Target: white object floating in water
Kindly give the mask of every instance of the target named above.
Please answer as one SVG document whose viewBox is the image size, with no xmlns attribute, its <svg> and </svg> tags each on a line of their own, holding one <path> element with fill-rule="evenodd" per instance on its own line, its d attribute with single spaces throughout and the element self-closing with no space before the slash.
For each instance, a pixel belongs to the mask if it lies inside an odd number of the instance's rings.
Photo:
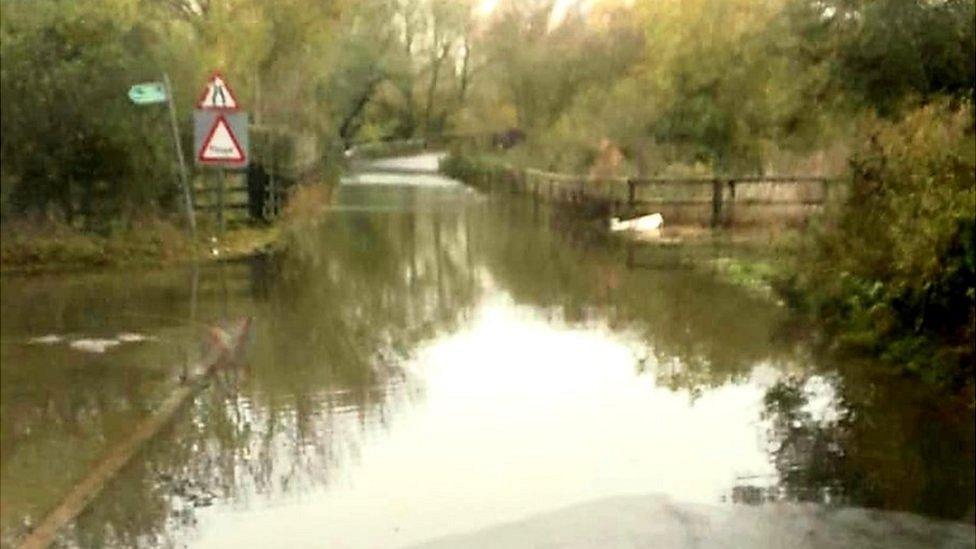
<svg viewBox="0 0 976 549">
<path fill-rule="evenodd" d="M 58 343 L 64 340 L 62 336 L 55 334 L 49 334 L 47 335 L 33 338 L 28 341 L 28 343 L 33 344 L 43 344 L 48 345 Z"/>
<path fill-rule="evenodd" d="M 119 345 L 120 341 L 113 339 L 81 339 L 70 342 L 69 346 L 74 349 L 81 351 L 95 353 L 103 353 L 109 348 Z"/>
<path fill-rule="evenodd" d="M 116 339 L 120 342 L 126 343 L 147 341 L 151 338 L 142 334 L 125 332 L 117 334 Z"/>
<path fill-rule="evenodd" d="M 610 220 L 610 231 L 638 231 L 643 232 L 659 230 L 664 224 L 663 216 L 659 213 L 655 213 L 623 221 L 619 218 L 615 217 Z"/>
</svg>

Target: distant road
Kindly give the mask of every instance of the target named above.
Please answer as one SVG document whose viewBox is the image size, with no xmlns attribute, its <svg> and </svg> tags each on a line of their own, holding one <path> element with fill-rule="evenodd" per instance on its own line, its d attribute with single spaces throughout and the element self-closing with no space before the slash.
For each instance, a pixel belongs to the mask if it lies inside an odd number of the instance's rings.
<svg viewBox="0 0 976 549">
<path fill-rule="evenodd" d="M 447 155 L 443 152 L 430 152 L 419 154 L 392 157 L 370 160 L 353 161 L 350 172 L 341 179 L 343 185 L 383 185 L 406 186 L 442 187 L 457 187 L 461 184 L 455 180 L 440 175 L 438 170 L 440 160 Z"/>
<path fill-rule="evenodd" d="M 353 167 L 355 172 L 390 172 L 413 173 L 438 173 L 439 161 L 447 155 L 443 152 L 429 152 L 415 155 L 401 156 L 354 162 Z"/>
</svg>

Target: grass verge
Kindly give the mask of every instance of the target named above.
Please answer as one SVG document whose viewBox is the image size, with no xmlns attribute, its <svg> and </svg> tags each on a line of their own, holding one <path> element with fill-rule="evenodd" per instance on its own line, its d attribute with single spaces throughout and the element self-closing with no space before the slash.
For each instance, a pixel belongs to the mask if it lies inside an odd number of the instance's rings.
<svg viewBox="0 0 976 549">
<path fill-rule="evenodd" d="M 10 223 L 0 229 L 0 272 L 46 272 L 141 266 L 171 265 L 195 261 L 215 261 L 239 259 L 260 253 L 274 246 L 279 230 L 276 226 L 248 226 L 229 229 L 219 237 L 202 227 L 195 241 L 181 228 L 168 220 L 150 219 L 134 223 L 129 227 L 102 234 L 83 231 L 58 223 Z"/>
</svg>

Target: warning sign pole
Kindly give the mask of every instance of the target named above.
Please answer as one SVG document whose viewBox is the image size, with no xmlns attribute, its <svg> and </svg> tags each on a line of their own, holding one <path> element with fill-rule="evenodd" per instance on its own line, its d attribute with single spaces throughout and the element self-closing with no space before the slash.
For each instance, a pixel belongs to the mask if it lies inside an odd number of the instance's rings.
<svg viewBox="0 0 976 549">
<path fill-rule="evenodd" d="M 231 88 L 219 72 L 215 72 L 209 80 L 198 100 L 194 114 L 194 161 L 197 166 L 217 169 L 216 178 L 210 178 L 211 199 L 210 206 L 214 211 L 214 219 L 218 233 L 223 234 L 227 220 L 227 170 L 235 171 L 247 168 L 249 161 L 248 115 L 240 109 L 240 104 Z"/>
<path fill-rule="evenodd" d="M 181 184 L 182 184 L 187 217 L 192 239 L 196 240 L 196 227 L 187 173 L 181 144 L 179 134 L 171 84 L 167 73 L 163 73 L 163 78 L 167 96 L 174 142 L 179 164 Z"/>
<path fill-rule="evenodd" d="M 224 168 L 220 168 L 218 174 L 217 203 L 217 214 L 216 212 L 218 230 L 220 234 L 224 234 L 224 208 L 225 198 L 224 200 L 225 189 L 226 173 Z"/>
</svg>

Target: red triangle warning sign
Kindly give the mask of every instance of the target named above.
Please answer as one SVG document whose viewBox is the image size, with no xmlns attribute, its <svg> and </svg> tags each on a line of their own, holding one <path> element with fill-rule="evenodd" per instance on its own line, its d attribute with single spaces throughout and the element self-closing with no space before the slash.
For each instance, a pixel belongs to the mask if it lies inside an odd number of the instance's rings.
<svg viewBox="0 0 976 549">
<path fill-rule="evenodd" d="M 198 152 L 198 159 L 202 162 L 226 162 L 237 163 L 246 161 L 244 152 L 225 117 L 221 115 L 216 118 L 212 127 Z"/>
<path fill-rule="evenodd" d="M 206 86 L 203 93 L 198 101 L 197 108 L 204 109 L 224 109 L 233 110 L 238 108 L 238 103 L 235 95 L 220 73 L 215 73 L 211 77 Z"/>
</svg>

